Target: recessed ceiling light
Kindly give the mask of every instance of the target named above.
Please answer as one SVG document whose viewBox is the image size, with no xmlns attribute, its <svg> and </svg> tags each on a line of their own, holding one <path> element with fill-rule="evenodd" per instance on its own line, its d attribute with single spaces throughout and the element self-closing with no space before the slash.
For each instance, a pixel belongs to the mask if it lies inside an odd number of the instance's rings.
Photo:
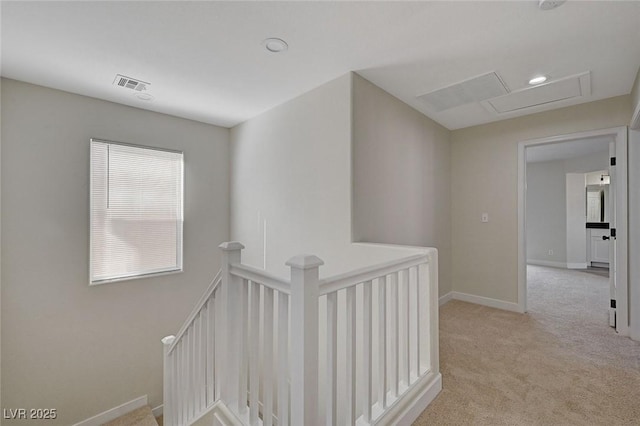
<svg viewBox="0 0 640 426">
<path fill-rule="evenodd" d="M 543 76 L 537 76 L 529 80 L 529 85 L 535 85 L 543 83 L 547 80 L 547 76 L 541 75 Z"/>
<path fill-rule="evenodd" d="M 263 44 L 268 51 L 273 53 L 277 53 L 285 51 L 288 49 L 288 44 L 284 40 L 277 38 L 269 38 L 265 40 L 264 39 Z"/>
</svg>

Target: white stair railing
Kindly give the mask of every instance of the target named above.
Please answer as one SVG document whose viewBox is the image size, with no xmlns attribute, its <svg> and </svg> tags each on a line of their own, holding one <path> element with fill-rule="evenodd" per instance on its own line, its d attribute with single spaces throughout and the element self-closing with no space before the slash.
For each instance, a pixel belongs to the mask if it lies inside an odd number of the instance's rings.
<svg viewBox="0 0 640 426">
<path fill-rule="evenodd" d="M 324 317 L 326 324 L 326 341 L 323 347 L 326 369 L 324 387 L 319 391 L 324 395 L 325 417 L 323 423 L 328 425 L 383 424 L 391 411 L 411 390 L 438 373 L 438 348 L 437 335 L 430 326 L 437 325 L 437 262 L 431 262 L 434 252 L 430 254 L 420 254 L 351 272 L 321 281 L 319 295 L 326 298 Z"/>
<path fill-rule="evenodd" d="M 241 263 L 242 243 L 230 242 L 221 245 L 223 260 L 221 272 L 176 337 L 165 338 L 165 426 L 190 425 L 219 402 L 234 415 L 235 424 L 254 425 L 336 425 L 385 424 L 396 421 L 406 408 L 406 400 L 414 398 L 439 376 L 437 333 L 437 251 L 427 248 L 423 253 L 321 280 L 318 272 L 323 261 L 315 256 L 297 256 L 286 262 L 291 269 L 291 280 L 287 281 Z"/>
<path fill-rule="evenodd" d="M 219 358 L 216 354 L 217 345 L 216 338 L 220 335 L 221 309 L 220 293 L 221 271 L 216 276 L 176 336 L 168 336 L 162 339 L 164 350 L 163 420 L 165 425 L 187 425 L 214 404 L 220 394 L 219 365 Z"/>
<path fill-rule="evenodd" d="M 223 391 L 222 397 L 229 408 L 246 424 L 255 425 L 261 420 L 262 425 L 273 425 L 276 419 L 278 424 L 283 425 L 289 424 L 289 313 L 290 283 L 261 270 L 240 263 L 242 245 L 238 243 L 226 243 L 220 246 L 224 252 L 223 275 L 223 284 L 226 289 L 226 305 L 235 307 L 227 313 L 227 346 L 226 383 L 232 385 Z"/>
</svg>

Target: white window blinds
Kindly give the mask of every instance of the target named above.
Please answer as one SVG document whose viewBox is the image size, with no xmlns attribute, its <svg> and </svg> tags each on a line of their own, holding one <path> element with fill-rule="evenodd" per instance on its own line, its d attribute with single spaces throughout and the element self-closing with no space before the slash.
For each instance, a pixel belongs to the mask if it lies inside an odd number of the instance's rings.
<svg viewBox="0 0 640 426">
<path fill-rule="evenodd" d="M 165 272 L 182 270 L 183 181 L 183 157 L 182 153 L 114 143 L 92 139 L 90 158 L 91 165 L 90 204 L 90 279 L 93 284 Z"/>
</svg>

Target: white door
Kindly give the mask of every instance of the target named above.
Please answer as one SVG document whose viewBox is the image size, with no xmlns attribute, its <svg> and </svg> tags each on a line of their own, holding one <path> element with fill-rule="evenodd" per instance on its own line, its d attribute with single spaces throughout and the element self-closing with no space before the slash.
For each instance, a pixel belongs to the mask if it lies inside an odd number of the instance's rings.
<svg viewBox="0 0 640 426">
<path fill-rule="evenodd" d="M 616 146 L 615 142 L 610 142 L 609 146 L 610 160 L 609 173 L 610 177 L 609 196 L 609 235 L 601 238 L 609 240 L 609 274 L 610 296 L 609 323 L 611 327 L 616 327 L 616 246 L 615 242 L 616 216 L 616 169 L 614 161 L 616 157 Z"/>
<path fill-rule="evenodd" d="M 629 130 L 629 186 L 634 189 L 629 192 L 629 251 L 631 259 L 638 259 L 640 251 L 640 189 L 640 147 L 640 130 Z M 629 262 L 629 295 L 628 293 L 629 306 L 630 334 L 632 339 L 640 341 L 640 262 L 636 261 Z"/>
</svg>

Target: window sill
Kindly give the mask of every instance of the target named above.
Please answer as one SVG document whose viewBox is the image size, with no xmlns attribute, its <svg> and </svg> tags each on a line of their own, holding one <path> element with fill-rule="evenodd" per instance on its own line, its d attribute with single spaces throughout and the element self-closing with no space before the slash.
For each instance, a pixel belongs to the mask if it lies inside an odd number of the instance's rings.
<svg viewBox="0 0 640 426">
<path fill-rule="evenodd" d="M 175 270 L 171 270 L 138 275 L 109 279 L 100 280 L 96 281 L 90 281 L 88 286 L 95 286 L 112 283 L 142 279 L 147 278 L 153 278 L 161 276 L 178 274 L 183 272 L 183 269 L 177 269 Z"/>
</svg>

